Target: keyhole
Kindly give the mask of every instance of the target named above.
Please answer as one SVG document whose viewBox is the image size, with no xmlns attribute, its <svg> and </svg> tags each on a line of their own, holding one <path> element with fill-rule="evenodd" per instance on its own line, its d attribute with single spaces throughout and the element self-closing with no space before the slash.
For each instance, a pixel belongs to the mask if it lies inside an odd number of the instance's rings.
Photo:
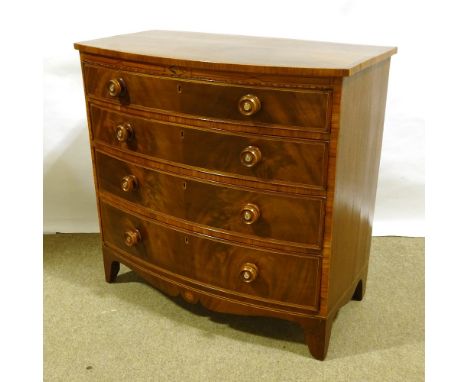
<svg viewBox="0 0 468 382">
<path fill-rule="evenodd" d="M 178 84 L 177 87 L 177 91 L 178 93 L 182 93 L 182 88 L 180 84 Z"/>
<path fill-rule="evenodd" d="M 186 245 L 188 245 L 189 241 L 188 237 L 186 235 L 184 240 Z"/>
<path fill-rule="evenodd" d="M 184 190 L 186 190 L 187 186 L 187 183 L 184 181 L 182 185 Z"/>
<path fill-rule="evenodd" d="M 182 129 L 180 132 L 181 139 L 185 138 L 184 137 L 184 132 Z"/>
</svg>

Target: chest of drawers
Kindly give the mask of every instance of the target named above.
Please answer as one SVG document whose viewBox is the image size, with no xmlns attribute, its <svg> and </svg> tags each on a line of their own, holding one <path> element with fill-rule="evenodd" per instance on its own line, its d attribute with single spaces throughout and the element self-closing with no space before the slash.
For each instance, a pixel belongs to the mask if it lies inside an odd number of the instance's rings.
<svg viewBox="0 0 468 382">
<path fill-rule="evenodd" d="M 294 321 L 302 325 L 311 355 L 321 360 L 326 354 L 333 320 L 339 309 L 351 299 L 361 300 L 365 291 L 390 59 L 397 48 L 337 44 L 306 41 L 159 31 L 151 31 L 77 43 L 74 47 L 80 51 L 103 250 L 105 277 L 108 282 L 116 280 L 120 262 L 132 269 L 158 289 L 215 311 L 237 314 L 270 316 Z"/>
</svg>

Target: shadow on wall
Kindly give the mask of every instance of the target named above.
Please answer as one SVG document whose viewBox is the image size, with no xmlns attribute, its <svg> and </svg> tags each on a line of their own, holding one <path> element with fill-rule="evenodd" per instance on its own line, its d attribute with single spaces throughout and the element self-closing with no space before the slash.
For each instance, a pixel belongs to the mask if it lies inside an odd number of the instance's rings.
<svg viewBox="0 0 468 382">
<path fill-rule="evenodd" d="M 60 141 L 60 146 L 49 152 L 44 158 L 43 191 L 43 209 L 44 215 L 43 228 L 45 233 L 66 232 L 98 232 L 98 219 L 94 189 L 90 147 L 89 146 L 89 138 L 86 121 L 82 120 L 69 129 L 69 133 Z"/>
</svg>

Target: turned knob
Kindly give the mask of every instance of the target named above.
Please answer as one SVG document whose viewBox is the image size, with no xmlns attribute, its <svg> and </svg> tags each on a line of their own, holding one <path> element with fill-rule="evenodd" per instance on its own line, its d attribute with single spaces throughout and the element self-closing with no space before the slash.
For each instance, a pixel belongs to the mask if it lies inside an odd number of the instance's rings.
<svg viewBox="0 0 468 382">
<path fill-rule="evenodd" d="M 242 97 L 241 97 L 238 103 L 238 107 L 241 114 L 245 116 L 251 116 L 259 111 L 261 107 L 261 103 L 258 97 L 254 95 L 249 94 Z"/>
<path fill-rule="evenodd" d="M 248 146 L 241 152 L 240 157 L 241 163 L 246 167 L 252 167 L 259 163 L 262 157 L 262 156 L 261 152 L 259 148 L 254 146 Z"/>
<path fill-rule="evenodd" d="M 121 187 L 122 191 L 126 192 L 130 192 L 136 189 L 138 185 L 137 178 L 133 175 L 129 175 L 124 177 L 123 177 L 121 181 Z"/>
<path fill-rule="evenodd" d="M 133 136 L 133 130 L 130 124 L 129 123 L 125 123 L 123 124 L 119 124 L 116 128 L 116 139 L 120 142 L 125 142 L 130 140 Z"/>
<path fill-rule="evenodd" d="M 140 240 L 141 242 L 141 235 L 139 230 L 135 229 L 134 230 L 130 230 L 126 231 L 124 236 L 125 244 L 129 247 L 135 246 Z"/>
<path fill-rule="evenodd" d="M 258 268 L 255 264 L 251 263 L 245 263 L 242 267 L 240 273 L 241 280 L 246 283 L 250 283 L 254 281 L 257 277 L 258 275 Z"/>
<path fill-rule="evenodd" d="M 258 206 L 254 204 L 250 203 L 247 203 L 243 208 L 241 212 L 241 216 L 242 220 L 245 224 L 252 224 L 256 221 L 257 221 L 260 216 L 260 210 Z"/>
<path fill-rule="evenodd" d="M 119 79 L 110 79 L 107 85 L 107 89 L 109 96 L 114 97 L 118 97 L 122 96 L 125 92 L 125 84 L 123 80 L 123 79 L 119 78 Z"/>
</svg>

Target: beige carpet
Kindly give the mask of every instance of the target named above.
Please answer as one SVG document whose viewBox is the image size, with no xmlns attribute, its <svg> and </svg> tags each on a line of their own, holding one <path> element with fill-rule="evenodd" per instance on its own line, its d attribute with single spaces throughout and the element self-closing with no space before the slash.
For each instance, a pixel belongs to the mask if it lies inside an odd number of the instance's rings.
<svg viewBox="0 0 468 382">
<path fill-rule="evenodd" d="M 334 324 L 327 360 L 323 362 L 312 359 L 304 342 L 301 329 L 293 324 L 275 319 L 242 317 L 209 312 L 199 306 L 193 306 L 167 297 L 148 285 L 129 269 L 122 266 L 116 284 L 105 284 L 100 251 L 99 236 L 95 234 L 61 234 L 44 236 L 44 381 L 250 381 L 379 381 L 424 381 L 424 240 L 394 237 L 373 239 L 366 297 L 362 302 L 351 302 L 341 310 Z"/>
</svg>

